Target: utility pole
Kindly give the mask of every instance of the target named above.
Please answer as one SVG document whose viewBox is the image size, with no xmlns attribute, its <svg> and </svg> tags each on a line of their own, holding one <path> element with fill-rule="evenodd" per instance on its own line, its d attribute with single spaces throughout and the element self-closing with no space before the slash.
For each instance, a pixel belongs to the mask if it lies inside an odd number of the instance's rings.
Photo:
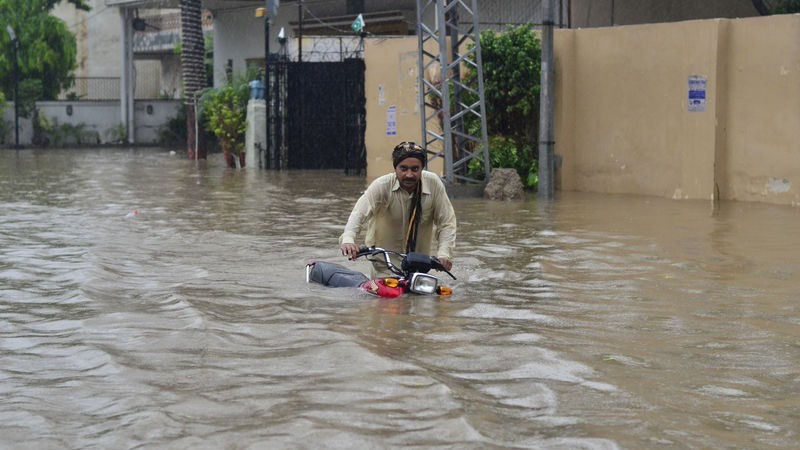
<svg viewBox="0 0 800 450">
<path fill-rule="evenodd" d="M 297 62 L 302 64 L 302 53 L 303 31 L 303 21 L 304 17 L 303 10 L 303 0 L 298 0 L 298 57 Z"/>
<path fill-rule="evenodd" d="M 265 110 L 265 135 L 266 159 L 268 168 L 274 169 L 274 157 L 275 148 L 271 145 L 270 120 L 271 116 L 270 112 L 270 64 L 269 60 L 270 50 L 269 40 L 270 30 L 270 0 L 265 0 L 264 23 L 264 88 Z"/>
<path fill-rule="evenodd" d="M 274 117 L 270 107 L 271 93 L 272 87 L 270 69 L 270 25 L 271 17 L 276 17 L 279 6 L 279 0 L 265 0 L 265 6 L 256 10 L 256 17 L 264 16 L 264 88 L 265 110 L 265 138 L 266 164 L 267 168 L 275 169 L 277 162 L 278 143 L 273 141 L 270 126 Z"/>
<path fill-rule="evenodd" d="M 478 0 L 417 0 L 419 102 L 423 144 L 429 155 L 429 161 L 439 157 L 444 159 L 444 181 L 449 184 L 481 181 L 469 176 L 468 167 L 472 160 L 480 160 L 484 169 L 484 181 L 488 179 L 491 171 L 489 158 L 477 8 Z M 462 79 L 460 71 L 463 67 L 471 68 L 476 76 L 470 79 Z M 478 129 L 467 130 L 463 122 L 468 116 L 476 122 Z M 434 24 L 424 23 L 424 19 L 434 19 Z"/>
<path fill-rule="evenodd" d="M 542 37 L 541 85 L 540 100 L 539 152 L 538 187 L 538 197 L 544 199 L 552 199 L 554 195 L 554 143 L 553 120 L 554 116 L 553 109 L 553 76 L 554 72 L 553 63 L 554 0 L 542 0 L 542 18 L 543 22 Z"/>
</svg>

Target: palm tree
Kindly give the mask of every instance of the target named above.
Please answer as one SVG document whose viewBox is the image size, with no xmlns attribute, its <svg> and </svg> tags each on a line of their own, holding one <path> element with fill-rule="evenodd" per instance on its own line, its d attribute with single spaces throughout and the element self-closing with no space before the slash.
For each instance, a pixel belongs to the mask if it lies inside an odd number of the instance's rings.
<svg viewBox="0 0 800 450">
<path fill-rule="evenodd" d="M 180 0 L 181 22 L 181 63 L 187 122 L 187 146 L 189 159 L 206 159 L 207 154 L 203 145 L 198 145 L 199 141 L 196 112 L 197 93 L 205 86 L 204 47 L 204 38 L 202 28 L 202 0 Z"/>
</svg>

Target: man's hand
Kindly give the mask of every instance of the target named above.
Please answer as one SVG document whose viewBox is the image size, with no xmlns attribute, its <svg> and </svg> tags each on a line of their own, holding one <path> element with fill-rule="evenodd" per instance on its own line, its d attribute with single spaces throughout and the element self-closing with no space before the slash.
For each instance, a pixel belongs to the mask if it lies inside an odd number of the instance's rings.
<svg viewBox="0 0 800 450">
<path fill-rule="evenodd" d="M 450 271 L 452 267 L 452 263 L 449 259 L 445 258 L 439 258 L 439 260 L 447 271 Z"/>
<path fill-rule="evenodd" d="M 350 260 L 354 260 L 359 252 L 359 248 L 356 244 L 352 243 L 345 243 L 340 245 L 340 248 L 342 252 L 342 255 L 346 256 Z"/>
</svg>

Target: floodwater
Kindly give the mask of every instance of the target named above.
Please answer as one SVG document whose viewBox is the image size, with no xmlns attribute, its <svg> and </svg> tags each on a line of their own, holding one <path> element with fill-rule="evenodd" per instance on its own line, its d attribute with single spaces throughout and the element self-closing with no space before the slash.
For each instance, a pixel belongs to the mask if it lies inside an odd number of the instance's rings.
<svg viewBox="0 0 800 450">
<path fill-rule="evenodd" d="M 332 172 L 280 172 L 226 169 L 215 155 L 204 168 L 161 149 L 57 150 L 0 151 L 0 448 L 73 449 L 167 448 L 172 449 L 379 448 L 504 449 L 791 449 L 800 447 L 800 215 L 798 208 L 760 204 L 692 202 L 633 196 L 611 196 L 558 192 L 555 201 L 491 202 L 480 199 L 453 200 L 460 223 L 452 297 L 418 296 L 389 300 L 304 283 L 305 260 L 327 259 L 367 270 L 367 266 L 342 260 L 336 240 L 365 180 Z"/>
</svg>

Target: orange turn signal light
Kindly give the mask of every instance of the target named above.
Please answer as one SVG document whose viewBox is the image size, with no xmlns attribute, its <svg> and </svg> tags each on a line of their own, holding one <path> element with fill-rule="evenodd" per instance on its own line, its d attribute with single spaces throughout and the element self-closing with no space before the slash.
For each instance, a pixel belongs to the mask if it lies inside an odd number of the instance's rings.
<svg viewBox="0 0 800 450">
<path fill-rule="evenodd" d="M 397 287 L 399 284 L 398 280 L 395 278 L 384 278 L 383 281 L 385 286 L 393 288 Z"/>
<path fill-rule="evenodd" d="M 452 294 L 452 289 L 446 286 L 439 286 L 437 289 L 439 295 L 446 296 L 448 296 Z"/>
</svg>

